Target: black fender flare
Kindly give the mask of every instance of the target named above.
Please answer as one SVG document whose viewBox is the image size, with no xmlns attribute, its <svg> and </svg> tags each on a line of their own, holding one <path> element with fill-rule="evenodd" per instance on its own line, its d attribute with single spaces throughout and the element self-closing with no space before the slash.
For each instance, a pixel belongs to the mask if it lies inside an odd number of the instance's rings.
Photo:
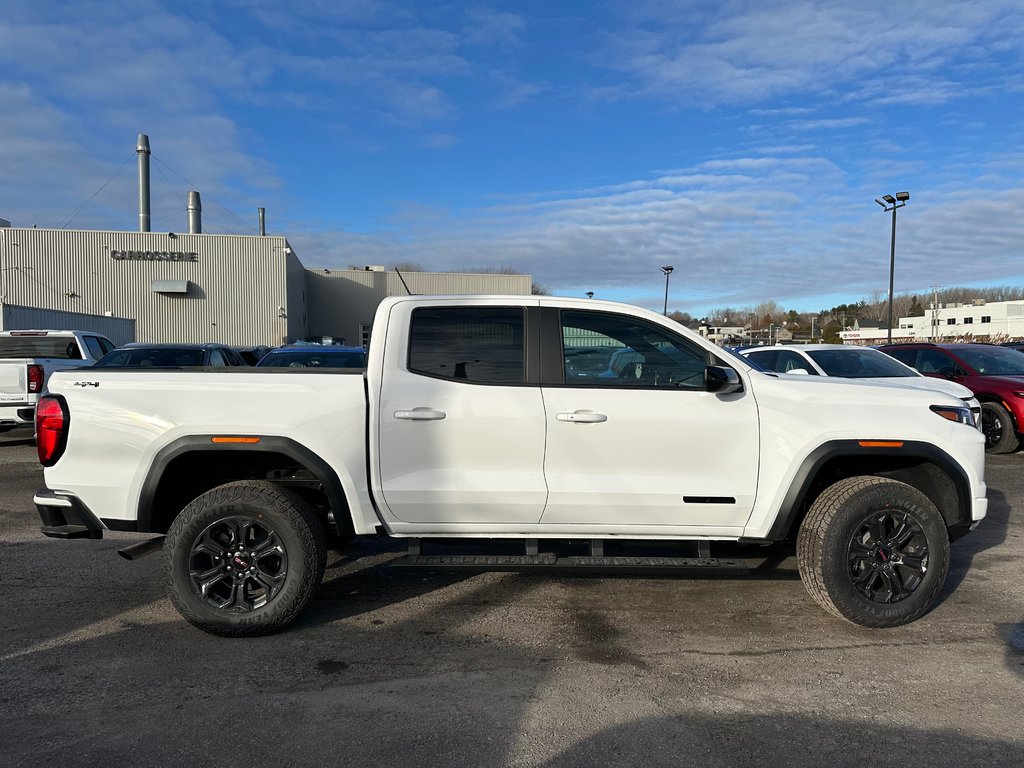
<svg viewBox="0 0 1024 768">
<path fill-rule="evenodd" d="M 339 530 L 344 515 L 351 515 L 343 485 L 334 469 L 318 455 L 293 439 L 279 436 L 238 435 L 239 438 L 258 438 L 258 442 L 214 442 L 213 437 L 224 438 L 224 435 L 188 435 L 176 439 L 159 450 L 151 463 L 140 493 L 137 511 L 137 531 L 152 531 L 156 522 L 153 513 L 154 503 L 159 485 L 170 463 L 178 457 L 191 453 L 209 451 L 223 452 L 278 453 L 286 456 L 307 469 L 322 483 L 331 508 L 335 513 L 335 525 Z"/>
<path fill-rule="evenodd" d="M 828 462 L 838 458 L 858 459 L 884 457 L 894 457 L 925 460 L 941 468 L 952 480 L 958 495 L 958 520 L 946 520 L 949 528 L 971 522 L 971 501 L 970 482 L 962 466 L 947 453 L 934 444 L 917 441 L 882 440 L 836 440 L 824 443 L 812 451 L 803 461 L 795 476 L 783 501 L 776 519 L 766 537 L 770 542 L 786 539 L 804 506 L 817 475 Z M 865 444 L 877 442 L 888 444 L 884 446 Z"/>
</svg>

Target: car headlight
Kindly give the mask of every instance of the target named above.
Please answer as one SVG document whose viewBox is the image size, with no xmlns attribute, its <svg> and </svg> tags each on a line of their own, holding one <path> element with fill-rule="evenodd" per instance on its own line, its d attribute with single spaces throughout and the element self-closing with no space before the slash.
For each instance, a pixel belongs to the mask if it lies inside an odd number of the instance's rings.
<svg viewBox="0 0 1024 768">
<path fill-rule="evenodd" d="M 930 408 L 933 412 L 948 420 L 968 425 L 972 427 L 976 426 L 974 417 L 969 408 L 964 407 L 932 405 Z"/>
</svg>

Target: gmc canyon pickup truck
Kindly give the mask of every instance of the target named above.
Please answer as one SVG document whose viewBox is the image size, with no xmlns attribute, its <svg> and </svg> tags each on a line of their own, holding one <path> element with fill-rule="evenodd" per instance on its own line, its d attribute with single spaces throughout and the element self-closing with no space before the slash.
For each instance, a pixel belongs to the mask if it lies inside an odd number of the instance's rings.
<svg viewBox="0 0 1024 768">
<path fill-rule="evenodd" d="M 108 530 L 160 533 L 135 551 L 162 549 L 170 598 L 183 617 L 207 632 L 252 636 L 281 628 L 306 607 L 324 574 L 328 539 L 379 534 L 412 539 L 522 539 L 529 557 L 542 562 L 553 540 L 588 541 L 598 554 L 608 541 L 676 540 L 705 553 L 715 541 L 757 545 L 795 539 L 798 567 L 811 597 L 833 615 L 867 627 L 891 627 L 915 620 L 932 608 L 947 576 L 951 542 L 985 517 L 984 440 L 964 402 L 939 392 L 818 377 L 785 377 L 761 371 L 659 314 L 613 302 L 526 296 L 410 297 L 387 298 L 377 309 L 365 370 L 265 369 L 84 370 L 55 373 L 37 411 L 38 447 L 47 485 L 33 497 L 48 537 L 99 538 Z"/>
<path fill-rule="evenodd" d="M 32 426 L 34 422 L 34 409 L 40 394 L 45 388 L 50 375 L 57 370 L 90 366 L 116 345 L 105 336 L 93 332 L 65 330 L 16 330 L 0 332 L 0 433 L 21 426 Z"/>
</svg>

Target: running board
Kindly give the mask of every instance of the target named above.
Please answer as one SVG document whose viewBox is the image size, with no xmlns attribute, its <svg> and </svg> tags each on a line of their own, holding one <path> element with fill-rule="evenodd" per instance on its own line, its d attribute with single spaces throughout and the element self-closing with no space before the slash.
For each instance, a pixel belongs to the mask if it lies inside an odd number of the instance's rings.
<svg viewBox="0 0 1024 768">
<path fill-rule="evenodd" d="M 538 540 L 530 539 L 524 540 L 526 555 L 502 555 L 422 554 L 422 539 L 409 539 L 409 553 L 390 562 L 389 567 L 402 569 L 517 572 L 530 571 L 644 574 L 692 574 L 711 575 L 717 573 L 726 573 L 730 575 L 744 575 L 750 573 L 749 565 L 744 562 L 709 557 L 709 542 L 703 541 L 697 543 L 697 557 L 635 556 L 604 556 L 604 540 L 593 540 L 589 542 L 590 555 L 564 555 L 538 552 Z"/>
</svg>

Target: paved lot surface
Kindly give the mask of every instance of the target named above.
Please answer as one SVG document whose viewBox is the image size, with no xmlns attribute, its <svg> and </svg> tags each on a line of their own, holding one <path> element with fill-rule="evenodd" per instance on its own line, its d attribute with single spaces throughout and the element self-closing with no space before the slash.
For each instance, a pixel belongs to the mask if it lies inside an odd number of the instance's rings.
<svg viewBox="0 0 1024 768">
<path fill-rule="evenodd" d="M 951 574 L 941 605 L 924 619 L 898 630 L 868 631 L 832 619 L 809 600 L 789 557 L 770 575 L 730 579 L 588 577 L 505 574 L 449 575 L 398 572 L 385 564 L 402 550 L 386 542 L 364 542 L 344 556 L 334 555 L 312 609 L 283 633 L 266 638 L 230 641 L 205 635 L 181 620 L 164 596 L 160 555 L 128 563 L 114 550 L 141 537 L 121 533 L 100 542 L 60 542 L 40 537 L 31 494 L 43 481 L 30 440 L 6 433 L 0 440 L 0 765 L 293 766 L 705 766 L 785 765 L 1024 766 L 1024 454 L 990 458 L 990 514 L 983 527 L 954 545 Z"/>
</svg>

